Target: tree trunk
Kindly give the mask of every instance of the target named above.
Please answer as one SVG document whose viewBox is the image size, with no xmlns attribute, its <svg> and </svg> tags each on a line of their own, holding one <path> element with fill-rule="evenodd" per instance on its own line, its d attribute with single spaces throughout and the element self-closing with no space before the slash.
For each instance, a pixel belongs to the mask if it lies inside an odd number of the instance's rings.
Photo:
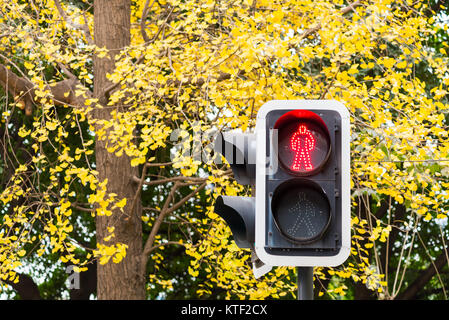
<svg viewBox="0 0 449 320">
<path fill-rule="evenodd" d="M 96 221 L 97 242 L 102 243 L 105 236 L 109 234 L 107 230 L 107 226 L 115 226 L 115 237 L 104 244 L 122 243 L 128 246 L 125 258 L 118 265 L 111 260 L 104 265 L 98 264 L 97 279 L 97 293 L 98 299 L 145 299 L 145 279 L 140 270 L 142 246 L 141 204 L 139 198 L 131 210 L 132 203 L 138 189 L 131 179 L 134 175 L 138 176 L 137 168 L 131 167 L 129 157 L 124 154 L 119 158 L 105 149 L 106 141 L 96 141 L 96 168 L 99 173 L 99 180 L 108 179 L 107 192 L 117 194 L 117 199 L 128 199 L 123 213 L 118 209 L 113 210 L 112 216 L 97 216 Z M 110 113 L 113 109 L 120 110 L 124 106 L 117 105 L 112 108 L 108 106 L 104 91 L 112 83 L 106 78 L 106 74 L 114 72 L 114 55 L 119 53 L 121 49 L 130 44 L 130 0 L 94 0 L 94 39 L 96 46 L 101 48 L 106 47 L 109 51 L 109 56 L 102 58 L 94 57 L 94 96 L 104 108 L 95 110 L 94 115 L 96 119 L 111 119 Z"/>
</svg>

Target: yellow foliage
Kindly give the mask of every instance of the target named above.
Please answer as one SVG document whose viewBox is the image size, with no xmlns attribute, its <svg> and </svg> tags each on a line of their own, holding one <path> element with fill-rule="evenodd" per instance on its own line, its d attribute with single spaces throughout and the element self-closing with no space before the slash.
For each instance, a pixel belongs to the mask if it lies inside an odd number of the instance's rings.
<svg viewBox="0 0 449 320">
<path fill-rule="evenodd" d="M 188 177 L 208 177 L 208 187 L 205 192 L 208 205 L 201 220 L 187 212 L 180 213 L 185 221 L 192 223 L 202 239 L 196 246 L 184 243 L 192 262 L 187 271 L 195 278 L 203 267 L 209 270 L 206 282 L 198 288 L 198 295 L 207 295 L 215 285 L 228 291 L 228 297 L 260 299 L 280 296 L 294 291 L 295 284 L 289 278 L 293 270 L 278 267 L 258 282 L 252 278 L 249 251 L 238 250 L 225 223 L 213 212 L 212 204 L 219 194 L 240 195 L 250 192 L 222 173 L 228 168 L 217 165 L 205 156 L 214 136 L 208 132 L 241 128 L 245 133 L 254 129 L 256 113 L 262 104 L 271 99 L 337 99 L 350 109 L 353 135 L 351 144 L 353 201 L 368 193 L 402 204 L 425 221 L 447 218 L 447 187 L 447 162 L 433 163 L 434 159 L 449 159 L 449 144 L 444 115 L 449 107 L 443 98 L 447 95 L 449 63 L 445 49 L 434 52 L 428 49 L 427 37 L 434 34 L 432 23 L 423 13 L 426 8 L 424 3 L 407 1 L 413 9 L 391 0 L 365 0 L 362 5 L 347 8 L 342 1 L 319 0 L 275 1 L 156 1 L 147 19 L 146 32 L 155 38 L 146 42 L 139 27 L 145 0 L 133 1 L 131 17 L 131 44 L 115 55 L 115 71 L 106 76 L 115 86 L 104 105 L 88 95 L 93 76 L 90 66 L 94 56 L 106 60 L 112 53 L 89 42 L 80 24 L 92 29 L 93 16 L 71 5 L 68 12 L 74 23 L 64 23 L 53 1 L 32 2 L 0 0 L 0 52 L 24 55 L 21 70 L 35 86 L 36 103 L 39 107 L 30 123 L 18 129 L 18 136 L 26 140 L 36 153 L 32 163 L 19 165 L 0 196 L 5 207 L 23 195 L 30 195 L 39 205 L 39 210 L 31 213 L 26 205 L 4 216 L 0 237 L 0 278 L 15 278 L 9 273 L 20 265 L 24 244 L 33 242 L 29 233 L 14 231 L 18 225 L 24 230 L 38 223 L 44 225 L 37 253 L 59 252 L 63 261 L 76 261 L 69 253 L 76 250 L 69 237 L 76 225 L 71 223 L 77 206 L 77 189 L 83 187 L 90 189 L 83 208 L 92 214 L 109 216 L 131 204 L 133 200 L 108 192 L 107 179 L 101 182 L 90 158 L 95 149 L 94 141 L 103 143 L 108 152 L 118 157 L 128 157 L 131 165 L 140 169 L 147 163 L 156 162 L 154 154 L 161 150 L 172 156 L 171 175 Z M 354 264 L 329 273 L 336 276 L 361 281 L 374 290 L 384 286 L 381 275 L 369 268 L 368 257 L 377 244 L 387 242 L 392 226 L 356 217 L 356 207 L 352 221 L 353 236 L 350 261 Z M 62 65 L 76 75 L 80 83 L 72 94 L 85 103 L 84 108 L 62 103 L 66 118 L 54 114 L 61 102 L 54 101 L 48 86 L 67 76 L 64 70 L 50 79 L 44 77 L 44 64 L 60 71 Z M 101 263 L 119 263 L 126 255 L 126 244 L 100 245 L 91 253 Z M 426 61 L 440 81 L 432 88 L 415 76 L 415 69 L 421 61 Z M 36 179 L 47 174 L 50 182 L 38 192 L 21 187 L 27 172 L 34 172 Z M 95 120 L 91 111 L 97 108 L 110 108 L 110 120 Z M 71 147 L 68 128 L 78 130 L 79 148 Z M 161 286 L 171 288 L 171 281 L 149 276 Z M 347 288 L 343 285 L 332 288 L 332 294 L 344 295 Z M 2 111 L 2 122 L 10 119 L 13 109 Z M 154 222 L 153 217 L 144 217 L 142 221 L 151 227 Z M 48 159 L 46 153 L 50 148 L 57 159 Z M 82 136 L 81 125 L 89 128 L 89 134 Z M 164 259 L 155 253 L 151 257 L 157 262 Z M 169 20 L 167 6 L 174 8 Z M 154 212 L 161 212 L 162 200 Z"/>
</svg>

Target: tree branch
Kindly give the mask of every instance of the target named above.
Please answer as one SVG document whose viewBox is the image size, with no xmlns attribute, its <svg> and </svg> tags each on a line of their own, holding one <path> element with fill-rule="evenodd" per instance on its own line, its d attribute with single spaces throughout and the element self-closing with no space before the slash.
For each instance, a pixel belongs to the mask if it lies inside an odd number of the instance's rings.
<svg viewBox="0 0 449 320">
<path fill-rule="evenodd" d="M 142 15 L 140 24 L 141 32 L 143 38 L 145 42 L 149 42 L 150 40 L 145 30 L 146 26 L 146 19 L 149 11 L 152 7 L 155 1 L 155 0 L 152 1 L 150 5 L 149 4 L 149 0 L 146 0 L 142 11 Z"/>
<path fill-rule="evenodd" d="M 304 31 L 302 35 L 300 36 L 300 40 L 304 39 L 320 30 L 322 26 L 320 22 L 317 26 L 310 28 Z M 361 5 L 361 1 L 359 0 L 351 4 L 350 4 L 346 7 L 340 10 L 340 13 L 341 15 L 345 15 L 350 12 L 354 10 L 357 6 Z"/>
<path fill-rule="evenodd" d="M 76 203 L 71 203 L 71 207 L 73 207 L 73 208 L 84 212 L 88 212 L 90 213 L 95 211 L 95 209 L 91 208 L 87 208 L 78 206 Z"/>
<path fill-rule="evenodd" d="M 31 277 L 27 275 L 23 274 L 18 274 L 19 280 L 16 284 L 12 281 L 8 280 L 2 280 L 6 283 L 12 287 L 19 295 L 23 300 L 41 300 L 42 298 L 39 291 L 38 287 Z"/>
<path fill-rule="evenodd" d="M 177 245 L 186 246 L 186 244 L 176 241 L 169 241 L 161 243 L 155 245 L 149 249 L 147 253 L 148 255 L 153 251 L 158 248 L 168 245 Z"/>
<path fill-rule="evenodd" d="M 194 196 L 200 191 L 205 188 L 206 184 L 207 186 L 207 181 L 205 181 L 193 191 L 189 194 L 183 198 L 167 210 L 166 214 L 169 214 L 181 207 L 184 203 Z"/>
<path fill-rule="evenodd" d="M 141 268 L 142 274 L 145 274 L 146 266 L 148 259 L 148 255 L 153 245 L 155 238 L 164 219 L 167 214 L 167 209 L 168 211 L 169 206 L 173 199 L 176 191 L 179 187 L 179 182 L 176 182 L 171 189 L 171 190 L 164 203 L 163 207 L 152 228 L 149 236 L 145 244 L 142 255 L 141 264 Z"/>
<path fill-rule="evenodd" d="M 133 181 L 134 182 L 139 183 L 139 186 L 141 189 L 142 185 L 151 185 L 162 184 L 170 182 L 179 181 L 189 181 L 199 183 L 204 181 L 208 179 L 206 178 L 193 177 L 179 176 L 162 179 L 149 181 L 144 181 L 145 178 L 144 173 L 147 173 L 146 172 L 142 172 L 142 178 L 139 178 L 135 176 L 132 177 Z M 146 171 L 145 168 L 143 169 Z"/>
<path fill-rule="evenodd" d="M 188 200 L 194 196 L 207 185 L 207 181 L 204 181 L 202 184 L 189 194 L 180 200 L 171 207 L 168 207 L 174 198 L 174 195 L 177 189 L 184 184 L 176 181 L 172 188 L 166 200 L 162 209 L 153 226 L 150 234 L 145 244 L 144 249 L 142 255 L 142 264 L 141 266 L 142 270 L 142 274 L 144 274 L 149 255 L 157 246 L 153 246 L 154 241 L 156 236 L 165 217 L 180 207 Z"/>
<path fill-rule="evenodd" d="M 72 27 L 73 28 L 81 30 L 84 34 L 88 43 L 88 44 L 93 45 L 94 43 L 93 39 L 90 32 L 85 15 L 84 14 L 85 23 L 82 25 L 78 24 L 74 22 L 73 21 L 70 16 L 68 16 L 64 9 L 63 9 L 59 0 L 54 0 L 56 6 L 59 13 L 66 23 L 68 25 Z"/>
<path fill-rule="evenodd" d="M 12 94 L 15 100 L 19 100 L 24 107 L 27 115 L 31 115 L 33 109 L 34 91 L 33 89 L 34 85 L 27 79 L 23 77 L 19 77 L 6 66 L 0 63 L 0 85 L 6 90 Z"/>
<path fill-rule="evenodd" d="M 447 255 L 449 251 L 449 247 L 446 247 L 436 260 L 431 263 L 427 269 L 421 271 L 418 275 L 414 282 L 409 285 L 403 292 L 398 295 L 395 299 L 400 300 L 407 300 L 414 299 L 417 294 L 431 279 L 436 273 L 441 271 L 442 268 L 446 265 L 447 259 Z"/>
<path fill-rule="evenodd" d="M 3 64 L 0 63 L 0 85 L 14 96 L 15 100 L 25 108 L 25 113 L 29 116 L 32 114 L 35 97 L 35 87 L 33 83 L 24 76 L 20 77 Z M 86 97 L 82 95 L 76 96 L 75 92 L 77 86 L 81 84 L 77 78 L 68 70 L 62 64 L 58 63 L 60 67 L 69 78 L 49 85 L 45 88 L 51 92 L 53 101 L 57 104 L 69 104 L 75 106 L 85 106 L 85 100 L 92 97 L 92 93 L 88 90 L 85 91 Z M 0 55 L 2 57 L 12 64 L 12 62 L 4 56 Z M 18 68 L 15 63 L 13 67 Z"/>
</svg>

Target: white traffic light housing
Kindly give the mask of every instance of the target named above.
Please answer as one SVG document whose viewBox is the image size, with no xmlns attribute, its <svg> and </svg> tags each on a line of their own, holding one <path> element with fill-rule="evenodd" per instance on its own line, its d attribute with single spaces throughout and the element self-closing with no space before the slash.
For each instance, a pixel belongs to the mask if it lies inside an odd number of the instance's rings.
<svg viewBox="0 0 449 320">
<path fill-rule="evenodd" d="M 255 251 L 258 257 L 263 263 L 273 266 L 335 266 L 344 262 L 350 253 L 350 124 L 349 113 L 345 106 L 337 101 L 321 100 L 279 100 L 268 102 L 262 106 L 257 115 L 256 132 L 256 158 L 255 245 Z"/>
</svg>

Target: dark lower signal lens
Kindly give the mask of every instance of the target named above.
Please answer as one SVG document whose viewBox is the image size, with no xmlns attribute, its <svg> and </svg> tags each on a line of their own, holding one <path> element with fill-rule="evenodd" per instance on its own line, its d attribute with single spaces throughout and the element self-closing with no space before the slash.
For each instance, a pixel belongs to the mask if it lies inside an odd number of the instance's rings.
<svg viewBox="0 0 449 320">
<path fill-rule="evenodd" d="M 299 179 L 295 179 L 282 183 L 276 190 L 272 199 L 272 211 L 275 222 L 282 235 L 295 242 L 305 243 L 309 243 L 321 238 L 326 231 L 330 222 L 331 218 L 330 206 L 326 196 L 319 186 L 307 180 Z"/>
</svg>

